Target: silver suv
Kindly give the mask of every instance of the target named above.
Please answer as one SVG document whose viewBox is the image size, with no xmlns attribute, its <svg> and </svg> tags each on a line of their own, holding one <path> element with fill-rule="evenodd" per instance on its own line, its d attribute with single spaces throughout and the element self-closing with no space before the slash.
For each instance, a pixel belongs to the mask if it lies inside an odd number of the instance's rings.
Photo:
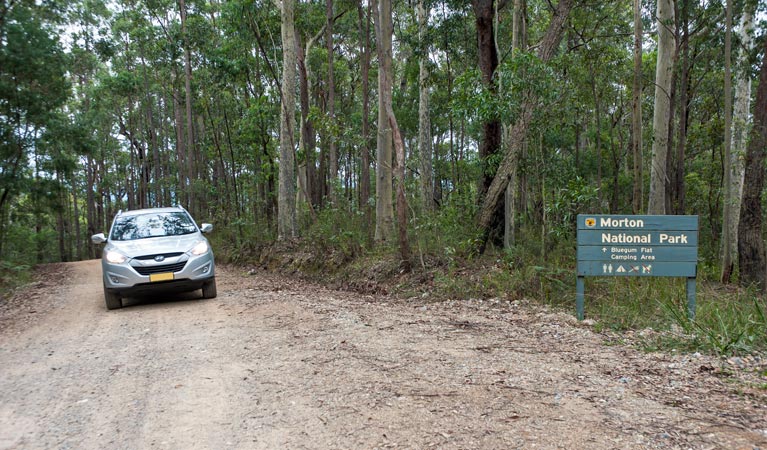
<svg viewBox="0 0 767 450">
<path fill-rule="evenodd" d="M 210 224 L 203 224 L 199 228 L 187 211 L 181 207 L 171 208 L 157 208 L 118 212 L 114 219 L 108 239 L 102 232 L 91 237 L 94 244 L 106 243 L 102 257 L 102 266 L 105 302 L 108 310 L 122 308 L 122 298 L 133 295 L 166 292 L 183 292 L 201 289 L 203 298 L 214 298 L 217 294 L 216 288 L 214 256 L 209 243 L 202 233 L 208 233 L 214 227 Z"/>
</svg>

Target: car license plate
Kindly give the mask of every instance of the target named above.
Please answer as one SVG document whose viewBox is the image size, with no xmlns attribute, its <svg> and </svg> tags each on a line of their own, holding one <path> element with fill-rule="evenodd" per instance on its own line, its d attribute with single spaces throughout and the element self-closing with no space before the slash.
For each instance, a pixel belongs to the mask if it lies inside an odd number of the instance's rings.
<svg viewBox="0 0 767 450">
<path fill-rule="evenodd" d="M 171 271 L 171 273 L 150 274 L 150 282 L 155 282 L 172 280 L 174 279 L 174 275 Z"/>
</svg>

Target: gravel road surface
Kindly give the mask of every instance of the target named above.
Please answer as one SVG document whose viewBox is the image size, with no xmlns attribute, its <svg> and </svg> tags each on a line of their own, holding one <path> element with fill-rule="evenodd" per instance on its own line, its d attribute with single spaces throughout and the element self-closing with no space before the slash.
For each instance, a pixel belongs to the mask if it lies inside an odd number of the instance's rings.
<svg viewBox="0 0 767 450">
<path fill-rule="evenodd" d="M 198 294 L 129 300 L 122 310 L 107 311 L 103 301 L 99 261 L 43 266 L 37 281 L 0 304 L 0 449 L 348 449 L 377 448 L 502 449 L 527 448 L 598 449 L 767 449 L 767 393 L 752 372 L 730 370 L 725 361 L 705 356 L 643 353 L 574 320 L 569 314 L 553 313 L 522 303 L 465 300 L 429 303 L 339 292 L 283 277 L 232 267 L 218 267 L 218 298 L 203 301 Z"/>
</svg>

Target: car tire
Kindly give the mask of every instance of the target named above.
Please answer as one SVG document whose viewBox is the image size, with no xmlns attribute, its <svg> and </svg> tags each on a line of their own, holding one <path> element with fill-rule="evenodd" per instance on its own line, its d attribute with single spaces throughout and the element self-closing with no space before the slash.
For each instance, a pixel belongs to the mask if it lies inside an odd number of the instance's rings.
<svg viewBox="0 0 767 450">
<path fill-rule="evenodd" d="M 215 277 L 209 281 L 203 284 L 202 291 L 202 297 L 205 299 L 211 299 L 217 297 L 217 290 Z"/>
<path fill-rule="evenodd" d="M 115 293 L 110 292 L 104 288 L 105 303 L 108 310 L 118 309 L 122 308 L 122 301 L 119 295 Z"/>
</svg>

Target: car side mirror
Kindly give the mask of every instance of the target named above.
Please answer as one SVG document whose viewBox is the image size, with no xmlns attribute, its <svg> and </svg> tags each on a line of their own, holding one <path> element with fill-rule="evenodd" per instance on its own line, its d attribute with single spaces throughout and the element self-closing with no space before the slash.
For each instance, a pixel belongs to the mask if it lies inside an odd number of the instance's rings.
<svg viewBox="0 0 767 450">
<path fill-rule="evenodd" d="M 106 243 L 107 239 L 103 233 L 99 233 L 97 234 L 96 234 L 91 237 L 91 241 L 95 244 L 101 244 Z"/>
<path fill-rule="evenodd" d="M 212 231 L 213 229 L 213 225 L 208 223 L 203 223 L 201 227 L 200 226 L 200 231 L 203 233 L 208 233 Z"/>
</svg>

